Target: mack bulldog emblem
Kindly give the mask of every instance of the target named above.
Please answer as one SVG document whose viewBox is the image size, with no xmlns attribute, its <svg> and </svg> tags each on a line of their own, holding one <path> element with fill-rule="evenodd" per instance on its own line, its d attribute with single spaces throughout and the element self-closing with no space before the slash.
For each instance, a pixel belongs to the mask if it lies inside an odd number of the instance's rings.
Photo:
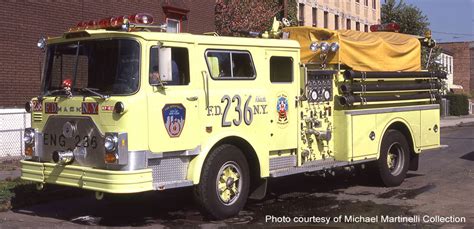
<svg viewBox="0 0 474 229">
<path fill-rule="evenodd" d="M 165 105 L 162 111 L 163 115 L 163 120 L 165 125 L 165 129 L 166 129 L 170 137 L 174 138 L 175 137 L 179 137 L 184 127 L 186 115 L 186 111 L 185 107 L 181 104 L 168 104 L 166 105 Z"/>
</svg>

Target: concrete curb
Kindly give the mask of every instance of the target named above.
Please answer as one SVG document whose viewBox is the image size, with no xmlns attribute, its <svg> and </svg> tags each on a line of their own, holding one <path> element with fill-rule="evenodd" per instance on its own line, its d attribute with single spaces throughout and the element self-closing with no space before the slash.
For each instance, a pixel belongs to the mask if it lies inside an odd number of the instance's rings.
<svg viewBox="0 0 474 229">
<path fill-rule="evenodd" d="M 458 126 L 463 124 L 474 123 L 474 117 L 468 117 L 468 118 L 450 119 L 441 119 L 440 121 L 440 125 L 442 128 L 445 127 L 453 127 Z"/>
</svg>

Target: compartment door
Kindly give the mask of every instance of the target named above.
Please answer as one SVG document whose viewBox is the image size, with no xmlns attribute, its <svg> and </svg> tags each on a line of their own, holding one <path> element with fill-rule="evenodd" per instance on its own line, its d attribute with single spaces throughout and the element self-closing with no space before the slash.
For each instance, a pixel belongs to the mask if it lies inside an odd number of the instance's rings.
<svg viewBox="0 0 474 229">
<path fill-rule="evenodd" d="M 436 110 L 424 110 L 420 111 L 421 125 L 421 147 L 423 147 L 436 146 L 440 144 L 440 122 L 439 124 L 440 117 L 440 113 L 438 109 L 434 109 Z"/>
<path fill-rule="evenodd" d="M 360 115 L 352 116 L 352 141 L 353 149 L 352 156 L 354 160 L 364 159 L 376 155 L 378 150 L 378 144 L 380 137 L 376 131 L 376 117 L 375 113 L 370 115 Z M 371 137 L 373 131 L 374 136 L 373 141 Z"/>
</svg>

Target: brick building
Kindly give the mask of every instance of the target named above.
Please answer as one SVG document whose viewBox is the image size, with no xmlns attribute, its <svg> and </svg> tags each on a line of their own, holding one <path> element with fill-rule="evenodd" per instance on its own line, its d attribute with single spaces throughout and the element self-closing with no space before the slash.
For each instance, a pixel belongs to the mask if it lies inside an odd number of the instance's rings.
<svg viewBox="0 0 474 229">
<path fill-rule="evenodd" d="M 469 93 L 474 90 L 474 42 L 450 42 L 446 43 L 440 43 L 439 45 L 442 49 L 452 53 L 453 59 L 453 83 L 456 85 L 460 85 L 463 87 L 462 92 Z"/>
<path fill-rule="evenodd" d="M 0 8 L 0 20 L 4 24 L 0 36 L 1 43 L 0 48 L 0 107 L 22 107 L 27 100 L 39 94 L 40 80 L 40 62 L 43 55 L 35 45 L 41 35 L 58 36 L 81 21 L 105 18 L 111 16 L 127 15 L 139 12 L 151 13 L 158 23 L 168 22 L 174 28 L 183 32 L 200 33 L 214 31 L 214 13 L 216 0 L 203 0 L 199 1 L 185 0 L 165 0 L 153 1 L 34 1 L 30 2 L 24 1 L 5 1 Z"/>
</svg>

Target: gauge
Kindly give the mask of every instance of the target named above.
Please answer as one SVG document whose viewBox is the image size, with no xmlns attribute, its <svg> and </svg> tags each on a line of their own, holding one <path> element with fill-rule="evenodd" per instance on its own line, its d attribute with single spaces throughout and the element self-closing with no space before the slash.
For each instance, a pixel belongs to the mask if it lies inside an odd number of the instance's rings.
<svg viewBox="0 0 474 229">
<path fill-rule="evenodd" d="M 317 94 L 316 90 L 312 90 L 314 91 L 311 91 L 311 97 L 313 101 L 314 99 L 314 101 L 318 99 L 318 92 Z"/>
<path fill-rule="evenodd" d="M 323 95 L 325 100 L 329 100 L 330 98 L 330 92 L 328 90 L 324 90 L 324 94 Z"/>
</svg>

